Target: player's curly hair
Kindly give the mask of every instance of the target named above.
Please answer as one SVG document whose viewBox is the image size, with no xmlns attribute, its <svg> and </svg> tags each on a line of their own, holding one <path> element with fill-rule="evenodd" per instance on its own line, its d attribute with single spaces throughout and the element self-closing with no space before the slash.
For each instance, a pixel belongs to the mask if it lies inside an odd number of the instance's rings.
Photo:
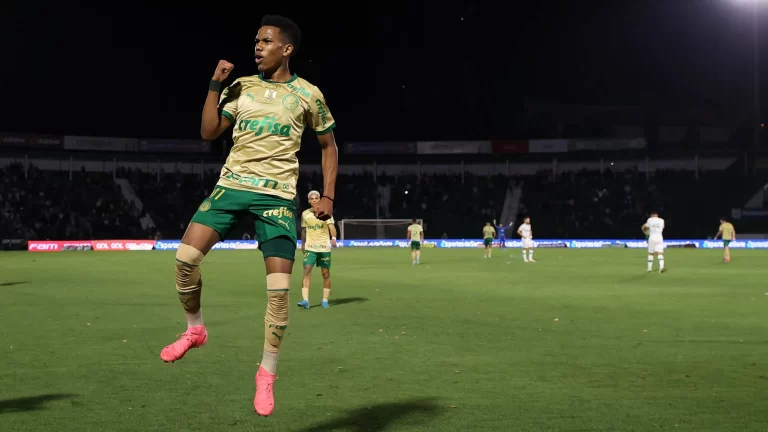
<svg viewBox="0 0 768 432">
<path fill-rule="evenodd" d="M 272 26 L 280 29 L 280 34 L 289 44 L 293 45 L 294 49 L 293 54 L 298 50 L 301 42 L 301 31 L 298 25 L 292 20 L 286 17 L 279 15 L 265 15 L 261 21 L 261 26 Z"/>
</svg>

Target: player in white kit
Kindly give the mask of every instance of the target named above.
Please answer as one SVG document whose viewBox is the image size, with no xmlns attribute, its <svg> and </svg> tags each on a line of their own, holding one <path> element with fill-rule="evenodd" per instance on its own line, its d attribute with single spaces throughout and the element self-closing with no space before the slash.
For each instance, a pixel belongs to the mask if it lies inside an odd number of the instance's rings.
<svg viewBox="0 0 768 432">
<path fill-rule="evenodd" d="M 533 253 L 534 245 L 532 235 L 532 228 L 530 222 L 530 218 L 526 217 L 523 222 L 525 222 L 518 228 L 517 233 L 521 236 L 522 244 L 522 253 L 524 262 L 535 262 L 533 258 Z"/>
<path fill-rule="evenodd" d="M 657 257 L 659 264 L 659 272 L 662 273 L 665 271 L 663 231 L 665 226 L 665 220 L 659 217 L 657 212 L 653 212 L 642 227 L 642 231 L 648 236 L 648 258 L 647 271 L 651 273 L 653 266 L 654 256 Z"/>
</svg>

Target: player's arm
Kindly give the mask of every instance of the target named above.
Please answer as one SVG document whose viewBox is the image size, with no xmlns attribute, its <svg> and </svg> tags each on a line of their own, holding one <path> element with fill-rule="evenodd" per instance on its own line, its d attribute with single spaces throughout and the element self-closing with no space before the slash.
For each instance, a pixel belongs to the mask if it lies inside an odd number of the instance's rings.
<svg viewBox="0 0 768 432">
<path fill-rule="evenodd" d="M 411 240 L 411 230 L 409 229 L 408 228 L 406 238 L 407 240 Z"/>
<path fill-rule="evenodd" d="M 644 223 L 641 227 L 641 231 L 645 234 L 649 233 L 648 232 L 649 227 L 648 227 L 647 223 Z"/>
<path fill-rule="evenodd" d="M 331 200 L 335 200 L 335 186 L 338 170 L 338 150 L 333 131 L 326 134 L 318 135 L 318 139 L 322 153 L 322 159 L 321 163 L 323 174 L 323 197 Z"/>
<path fill-rule="evenodd" d="M 522 235 L 523 235 L 521 230 L 522 226 L 523 225 L 521 225 L 516 232 L 517 232 L 518 235 L 522 237 Z"/>
<path fill-rule="evenodd" d="M 331 237 L 331 243 L 332 247 L 336 247 L 336 243 L 337 231 L 335 226 L 336 225 L 332 223 L 328 225 L 328 227 Z"/>
<path fill-rule="evenodd" d="M 721 225 L 721 227 L 719 227 L 718 231 L 713 238 L 715 240 L 717 240 L 722 233 L 723 230 Z"/>
<path fill-rule="evenodd" d="M 306 243 L 307 229 L 303 227 L 301 231 L 302 253 L 305 253 Z"/>
<path fill-rule="evenodd" d="M 333 202 L 335 199 L 335 187 L 338 169 L 338 151 L 333 130 L 336 125 L 335 121 L 330 111 L 325 103 L 325 100 L 318 88 L 313 100 L 310 104 L 310 111 L 309 122 L 317 136 L 322 153 L 321 165 L 323 173 L 323 194 L 318 204 L 316 217 L 321 220 L 327 221 L 332 217 L 333 209 Z"/>
<path fill-rule="evenodd" d="M 220 89 L 221 84 L 228 76 L 234 66 L 230 63 L 224 60 L 220 60 L 210 84 L 209 89 L 202 112 L 201 129 L 201 138 L 208 140 L 213 140 L 223 133 L 231 124 L 233 119 L 228 118 L 226 114 L 235 114 L 227 112 L 219 112 L 219 105 L 221 101 L 222 106 L 232 105 L 231 101 L 234 97 L 235 104 L 239 94 L 226 94 L 229 93 L 237 93 L 237 91 L 225 91 L 224 99 L 220 101 Z M 239 86 L 234 85 L 233 87 L 239 90 Z"/>
</svg>

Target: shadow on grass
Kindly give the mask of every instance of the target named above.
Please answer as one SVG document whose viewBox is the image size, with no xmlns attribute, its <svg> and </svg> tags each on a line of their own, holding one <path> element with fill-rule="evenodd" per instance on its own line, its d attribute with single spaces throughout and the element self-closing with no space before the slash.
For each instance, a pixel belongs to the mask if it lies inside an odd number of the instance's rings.
<svg viewBox="0 0 768 432">
<path fill-rule="evenodd" d="M 336 306 L 353 303 L 359 303 L 363 302 L 368 301 L 368 298 L 358 297 L 350 297 L 346 298 L 330 299 L 329 302 L 329 306 Z M 322 305 L 318 304 L 311 307 L 318 307 Z"/>
<path fill-rule="evenodd" d="M 427 421 L 439 415 L 443 408 L 437 405 L 432 398 L 374 405 L 369 407 L 362 407 L 348 412 L 338 417 L 301 430 L 301 432 L 319 432 L 345 430 L 356 432 L 382 432 L 392 423 L 399 421 L 400 425 L 407 423 L 419 424 Z M 413 416 L 409 419 L 404 418 Z"/>
<path fill-rule="evenodd" d="M 623 284 L 630 284 L 644 280 L 648 279 L 652 275 L 646 271 L 641 273 L 639 272 L 635 275 L 627 277 L 616 282 L 620 286 Z M 654 271 L 653 273 L 659 273 Z"/>
<path fill-rule="evenodd" d="M 30 283 L 30 281 L 14 281 L 12 282 L 6 282 L 0 283 L 0 287 L 8 287 L 17 285 L 26 284 Z"/>
<path fill-rule="evenodd" d="M 51 401 L 74 398 L 78 396 L 74 394 L 45 394 L 41 395 L 14 399 L 0 400 L 0 415 L 11 412 L 15 412 L 36 411 L 45 409 L 44 404 Z"/>
</svg>

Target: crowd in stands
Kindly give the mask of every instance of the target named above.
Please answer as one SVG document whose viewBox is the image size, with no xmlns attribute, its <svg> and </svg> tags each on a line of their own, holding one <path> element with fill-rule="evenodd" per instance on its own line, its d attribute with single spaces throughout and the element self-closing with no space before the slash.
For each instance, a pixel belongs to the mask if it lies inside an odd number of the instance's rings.
<svg viewBox="0 0 768 432">
<path fill-rule="evenodd" d="M 473 238 L 481 235 L 484 222 L 493 220 L 500 212 L 506 195 L 508 179 L 504 176 L 478 176 L 466 172 L 463 177 L 459 174 L 421 174 L 403 174 L 399 175 L 383 172 L 375 177 L 372 173 L 339 176 L 337 187 L 338 200 L 335 207 L 336 219 L 424 219 L 426 235 L 435 238 L 445 235 L 454 238 Z M 309 190 L 322 188 L 322 175 L 318 171 L 299 180 L 300 199 L 304 200 Z M 401 233 L 405 237 L 405 228 Z"/>
<path fill-rule="evenodd" d="M 216 173 L 211 171 L 202 176 L 200 174 L 162 173 L 159 179 L 156 173 L 151 173 L 135 170 L 119 169 L 116 177 L 127 179 L 129 183 L 141 201 L 143 211 L 148 213 L 156 229 L 157 238 L 172 239 L 181 239 L 190 220 L 204 199 L 212 193 L 216 183 Z"/>
<path fill-rule="evenodd" d="M 525 178 L 524 191 L 519 215 L 532 215 L 535 234 L 540 238 L 636 238 L 641 235 L 640 227 L 652 211 L 658 211 L 667 222 L 664 234 L 670 238 L 686 238 L 705 237 L 716 232 L 719 217 L 729 215 L 731 206 L 738 206 L 738 200 L 732 200 L 740 189 L 741 178 L 725 172 L 701 172 L 697 178 L 692 171 L 658 170 L 649 177 L 643 172 L 632 170 L 617 172 L 607 169 L 602 173 L 595 171 L 570 172 L 555 176 L 549 171 Z"/>
<path fill-rule="evenodd" d="M 383 173 L 339 174 L 334 213 L 337 222 L 343 219 L 423 219 L 428 238 L 479 238 L 484 223 L 499 218 L 509 186 L 522 183 L 523 193 L 515 225 L 525 216 L 532 216 L 536 238 L 641 238 L 640 227 L 651 209 L 659 210 L 668 223 L 666 233 L 675 238 L 705 236 L 716 227 L 718 216 L 725 214 L 731 203 L 725 203 L 731 191 L 738 189 L 738 178 L 731 178 L 724 172 L 701 173 L 698 180 L 691 171 L 660 171 L 647 178 L 645 173 L 634 171 L 615 172 L 608 170 L 564 173 L 556 176 L 549 172 L 512 179 L 505 176 L 482 176 L 470 174 L 409 174 Z M 0 237 L 28 239 L 151 238 L 179 239 L 200 204 L 215 188 L 218 172 L 203 174 L 162 173 L 158 182 L 158 174 L 120 169 L 115 177 L 127 179 L 144 207 L 128 200 L 110 173 L 83 172 L 53 171 L 41 171 L 32 164 L 25 170 L 21 164 L 16 164 L 0 169 Z M 322 190 L 322 173 L 301 174 L 297 190 L 297 216 L 308 207 L 306 196 L 311 189 Z M 229 234 L 229 239 L 254 235 L 252 220 L 248 218 Z M 141 222 L 151 218 L 154 227 Z M 508 235 L 514 237 L 514 228 Z"/>
<path fill-rule="evenodd" d="M 372 173 L 357 174 L 340 174 L 337 179 L 336 194 L 338 198 L 334 203 L 334 217 L 337 222 L 343 219 L 424 219 L 428 229 L 437 237 L 445 233 L 460 237 L 476 237 L 485 221 L 491 221 L 499 211 L 506 193 L 506 178 L 499 176 L 488 177 L 465 174 L 463 183 L 460 175 L 390 175 L 383 173 L 374 178 Z M 158 183 L 157 175 L 138 171 L 120 170 L 117 176 L 127 178 L 149 213 L 161 238 L 177 239 L 182 236 L 187 224 L 199 205 L 212 191 L 217 179 L 217 172 L 207 172 L 202 176 L 198 174 L 162 174 Z M 323 180 L 320 171 L 301 175 L 297 189 L 296 205 L 299 213 L 308 207 L 307 194 L 312 190 L 322 190 Z M 248 217 L 227 236 L 232 239 L 241 238 L 245 235 L 253 236 L 252 219 Z"/>
<path fill-rule="evenodd" d="M 0 237 L 7 239 L 58 239 L 62 240 L 102 238 L 147 238 L 152 234 L 142 229 L 139 220 L 141 216 L 135 206 L 123 199 L 120 189 L 114 181 L 112 174 L 76 171 L 71 174 L 67 171 L 43 171 L 31 164 L 26 170 L 22 164 L 13 164 L 0 169 Z"/>
</svg>

